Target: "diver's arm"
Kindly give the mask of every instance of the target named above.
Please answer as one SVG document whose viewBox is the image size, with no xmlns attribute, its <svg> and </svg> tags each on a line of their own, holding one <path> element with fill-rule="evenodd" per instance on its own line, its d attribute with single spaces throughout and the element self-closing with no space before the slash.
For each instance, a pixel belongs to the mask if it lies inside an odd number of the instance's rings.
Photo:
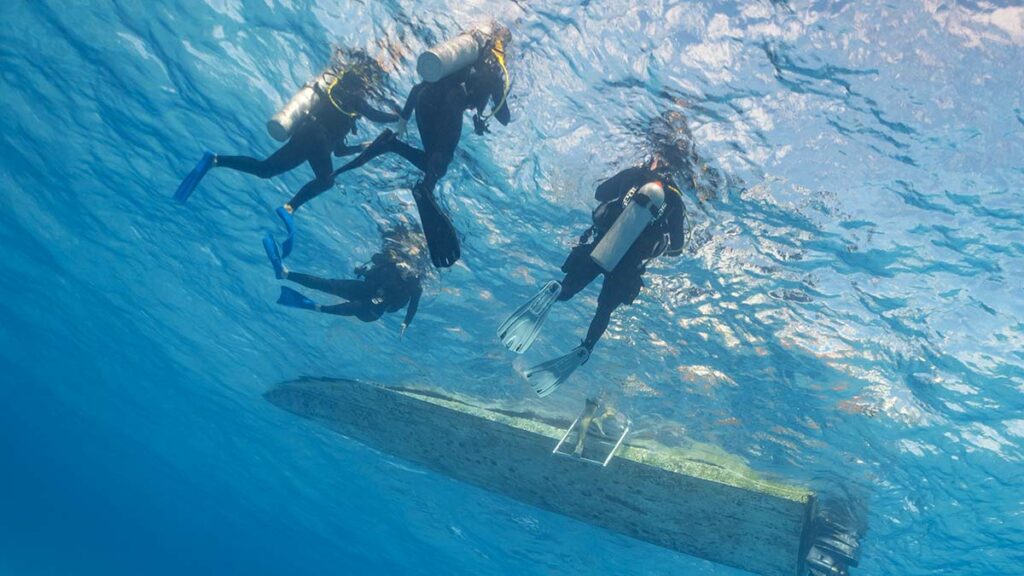
<svg viewBox="0 0 1024 576">
<path fill-rule="evenodd" d="M 398 138 L 404 139 L 407 128 L 407 122 L 412 116 L 418 103 L 421 93 L 428 83 L 423 82 L 414 86 L 408 96 L 405 105 L 400 113 L 398 123 L 396 127 L 395 132 Z"/>
<path fill-rule="evenodd" d="M 427 86 L 427 82 L 421 82 L 412 88 L 408 96 L 405 104 L 400 114 L 400 118 L 407 121 L 411 118 L 413 114 L 422 90 Z"/>
<path fill-rule="evenodd" d="M 637 167 L 632 167 L 622 171 L 601 183 L 597 188 L 595 192 L 595 199 L 601 202 L 606 202 L 621 197 L 637 178 L 641 169 Z"/>
<path fill-rule="evenodd" d="M 405 329 L 410 325 L 417 311 L 420 299 L 422 295 L 422 286 L 418 281 L 414 292 L 410 299 L 402 326 L 402 332 L 404 333 Z"/>
<path fill-rule="evenodd" d="M 685 228 L 686 224 L 685 209 L 681 199 L 675 193 L 671 193 L 668 197 L 668 226 L 669 244 L 664 255 L 675 257 L 681 255 L 683 251 L 685 239 Z"/>
<path fill-rule="evenodd" d="M 357 108 L 358 113 L 374 123 L 390 123 L 397 122 L 400 117 L 398 113 L 379 110 L 371 106 L 366 100 L 361 98 L 359 101 Z"/>
</svg>

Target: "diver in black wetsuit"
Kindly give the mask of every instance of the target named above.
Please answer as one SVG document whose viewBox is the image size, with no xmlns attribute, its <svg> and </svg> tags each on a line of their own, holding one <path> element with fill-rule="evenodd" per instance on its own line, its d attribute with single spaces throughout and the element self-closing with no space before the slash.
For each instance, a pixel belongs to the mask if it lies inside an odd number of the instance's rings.
<svg viewBox="0 0 1024 576">
<path fill-rule="evenodd" d="M 381 251 L 373 256 L 369 263 L 358 267 L 354 272 L 362 279 L 327 279 L 307 274 L 289 271 L 283 264 L 273 239 L 268 235 L 263 241 L 277 278 L 290 280 L 306 287 L 343 298 L 346 302 L 330 305 L 322 305 L 287 287 L 282 287 L 278 304 L 342 316 L 353 316 L 365 322 L 377 321 L 384 313 L 396 312 L 406 306 L 407 310 L 401 329 L 403 334 L 415 316 L 422 293 L 422 272 L 420 264 L 420 244 L 414 240 L 414 236 L 402 227 L 384 234 L 384 245 Z"/>
<path fill-rule="evenodd" d="M 304 162 L 308 162 L 314 173 L 315 178 L 303 186 L 298 195 L 317 194 L 330 188 L 333 184 L 331 155 L 346 156 L 362 151 L 363 146 L 347 146 L 346 136 L 355 132 L 357 120 L 362 117 L 377 123 L 391 123 L 399 121 L 399 114 L 377 110 L 366 101 L 364 80 L 353 70 L 343 74 L 336 85 L 327 91 L 324 103 L 311 113 L 307 120 L 299 127 L 286 144 L 266 159 L 262 160 L 246 156 L 231 156 L 215 155 L 214 166 L 228 168 L 252 174 L 266 179 L 279 175 L 295 168 Z"/>
<path fill-rule="evenodd" d="M 361 151 L 364 146 L 348 146 L 345 137 L 356 132 L 356 122 L 361 116 L 378 123 L 391 123 L 401 119 L 397 113 L 378 110 L 367 102 L 370 89 L 369 82 L 379 82 L 383 73 L 372 59 L 364 53 L 339 54 L 335 57 L 338 62 L 329 82 L 314 82 L 313 87 L 319 97 L 318 102 L 295 129 L 288 142 L 268 158 L 262 160 L 246 156 L 231 156 L 217 155 L 207 152 L 193 171 L 182 183 L 174 197 L 183 203 L 211 167 L 225 167 L 269 179 L 293 169 L 307 161 L 314 172 L 315 179 L 303 186 L 298 195 L 316 195 L 333 186 L 331 155 L 348 156 Z M 280 214 L 286 225 L 291 228 L 289 215 Z M 286 256 L 290 249 L 289 243 L 285 248 Z"/>
<path fill-rule="evenodd" d="M 568 301 L 601 274 L 606 275 L 598 299 L 598 308 L 582 344 L 589 352 L 605 332 L 614 309 L 623 304 L 632 304 L 643 286 L 642 276 L 646 271 L 647 261 L 661 255 L 678 256 L 682 252 L 684 241 L 685 211 L 680 192 L 668 170 L 661 169 L 663 160 L 656 157 L 644 165 L 623 170 L 597 187 L 594 198 L 602 203 L 593 211 L 593 224 L 580 238 L 561 268 L 565 275 L 557 301 Z M 665 191 L 665 205 L 656 220 L 648 225 L 612 271 L 605 271 L 589 256 L 623 211 L 625 196 L 631 192 L 635 193 L 648 183 L 660 183 Z"/>
<path fill-rule="evenodd" d="M 336 175 L 355 169 L 375 158 L 389 152 L 397 153 L 423 172 L 425 176 L 413 187 L 413 196 L 417 205 L 433 263 L 438 267 L 451 267 L 460 257 L 459 242 L 450 219 L 439 208 L 433 192 L 437 182 L 445 175 L 461 137 L 464 112 L 475 109 L 474 130 L 479 136 L 489 131 L 487 121 L 491 116 L 506 126 L 511 119 L 507 100 L 510 84 L 504 57 L 504 48 L 510 36 L 507 29 L 501 28 L 489 42 L 476 62 L 435 82 L 422 82 L 413 88 L 402 111 L 397 132 L 387 129 L 360 155 L 336 171 Z M 415 111 L 423 151 L 398 139 L 404 134 L 406 124 Z M 313 189 L 303 189 L 285 206 L 294 210 L 321 192 Z M 492 104 L 490 114 L 484 114 L 489 100 Z"/>
<path fill-rule="evenodd" d="M 657 155 L 643 165 L 623 170 L 598 186 L 594 197 L 602 203 L 593 211 L 593 224 L 582 236 L 561 267 L 565 275 L 562 282 L 549 282 L 536 296 L 513 313 L 499 328 L 499 336 L 507 347 L 516 352 L 523 352 L 532 344 L 553 302 L 570 300 L 601 274 L 605 276 L 599 296 L 597 310 L 581 345 L 565 356 L 531 368 L 526 374 L 540 396 L 550 394 L 578 367 L 587 361 L 591 352 L 608 327 L 612 312 L 620 305 L 633 303 L 643 286 L 642 278 L 648 261 L 662 255 L 677 256 L 683 251 L 685 236 L 685 208 L 680 191 L 673 181 L 672 170 L 661 156 Z M 615 258 L 610 256 L 607 246 L 615 244 L 614 237 L 628 238 Z M 636 234 L 634 239 L 622 231 L 630 227 L 625 222 L 631 222 Z M 610 236 L 608 245 L 601 245 L 606 236 Z"/>
</svg>

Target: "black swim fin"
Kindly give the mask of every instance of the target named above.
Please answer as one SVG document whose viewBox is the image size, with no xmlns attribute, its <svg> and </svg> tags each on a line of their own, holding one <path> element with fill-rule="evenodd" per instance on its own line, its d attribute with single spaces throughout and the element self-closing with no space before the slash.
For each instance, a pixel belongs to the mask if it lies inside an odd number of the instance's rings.
<svg viewBox="0 0 1024 576">
<path fill-rule="evenodd" d="M 450 267 L 459 260 L 461 253 L 459 242 L 455 229 L 449 217 L 441 211 L 432 193 L 423 189 L 422 184 L 417 184 L 413 191 L 413 196 L 416 202 L 420 216 L 423 230 L 434 267 L 442 268 Z"/>
</svg>

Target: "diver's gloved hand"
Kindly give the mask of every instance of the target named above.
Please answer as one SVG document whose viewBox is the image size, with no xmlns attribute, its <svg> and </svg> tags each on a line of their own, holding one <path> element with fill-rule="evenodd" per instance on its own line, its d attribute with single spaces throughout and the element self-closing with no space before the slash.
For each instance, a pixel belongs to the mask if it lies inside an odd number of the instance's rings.
<svg viewBox="0 0 1024 576">
<path fill-rule="evenodd" d="M 408 324 L 403 322 L 401 325 L 399 337 L 400 339 L 404 337 L 404 333 L 405 334 L 408 327 Z"/>
<path fill-rule="evenodd" d="M 474 130 L 477 135 L 483 135 L 489 132 L 489 130 L 486 122 L 481 118 L 479 114 L 475 114 L 473 117 L 474 126 Z"/>
<path fill-rule="evenodd" d="M 407 131 L 407 119 L 403 118 L 400 118 L 396 126 L 395 130 L 395 134 L 396 138 L 403 140 L 405 139 Z"/>
</svg>

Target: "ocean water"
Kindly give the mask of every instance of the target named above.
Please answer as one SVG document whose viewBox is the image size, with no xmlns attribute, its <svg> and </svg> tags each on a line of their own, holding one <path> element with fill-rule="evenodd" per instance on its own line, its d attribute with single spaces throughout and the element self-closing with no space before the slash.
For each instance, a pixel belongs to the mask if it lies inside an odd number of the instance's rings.
<svg viewBox="0 0 1024 576">
<path fill-rule="evenodd" d="M 275 383 L 302 375 L 342 376 L 383 383 L 432 385 L 492 400 L 573 412 L 587 394 L 605 392 L 644 429 L 719 445 L 764 473 L 810 486 L 850 513 L 865 530 L 859 575 L 1024 574 L 1024 297 L 1024 9 L 1018 1 L 750 1 L 746 2 L 508 1 L 9 0 L 0 6 L 0 430 L 0 574 L 740 574 L 731 569 L 640 543 L 440 477 L 280 411 L 261 397 Z M 270 114 L 327 61 L 332 43 L 371 50 L 392 70 L 392 95 L 400 101 L 414 82 L 415 55 L 425 47 L 488 15 L 511 25 L 512 123 L 481 139 L 468 133 L 439 191 L 464 239 L 462 263 L 431 278 L 419 316 L 401 340 L 398 314 L 371 325 L 276 306 L 277 287 L 258 241 L 265 230 L 280 233 L 270 212 L 311 176 L 307 166 L 271 181 L 215 170 L 185 206 L 169 198 L 202 151 L 271 153 L 275 146 L 262 127 Z M 687 256 L 657 263 L 637 304 L 620 310 L 592 360 L 550 399 L 534 400 L 520 370 L 577 345 L 595 302 L 595 290 L 554 311 L 544 336 L 525 358 L 512 358 L 493 337 L 500 319 L 556 271 L 573 240 L 588 225 L 594 183 L 643 157 L 649 122 L 667 111 L 685 115 L 703 167 L 699 194 L 686 193 L 695 228 Z M 302 212 L 292 268 L 345 277 L 379 246 L 379 223 L 415 213 L 409 192 L 416 173 L 392 159 L 348 177 Z M 379 129 L 362 123 L 357 141 Z"/>
</svg>

